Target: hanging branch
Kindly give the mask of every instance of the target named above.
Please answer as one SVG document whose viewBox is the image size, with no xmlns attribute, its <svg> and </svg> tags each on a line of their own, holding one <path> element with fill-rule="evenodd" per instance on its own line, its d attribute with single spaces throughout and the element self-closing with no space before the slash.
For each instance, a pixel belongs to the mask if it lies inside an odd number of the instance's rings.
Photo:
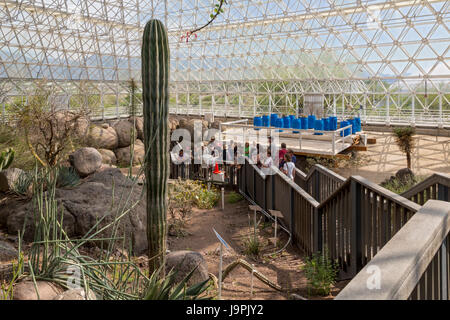
<svg viewBox="0 0 450 320">
<path fill-rule="evenodd" d="M 183 35 L 181 38 L 182 41 L 185 37 L 186 38 L 186 42 L 188 42 L 190 37 L 193 35 L 197 38 L 197 34 L 196 33 L 210 25 L 217 17 L 219 15 L 224 12 L 224 11 L 223 7 L 224 3 L 228 5 L 227 0 L 219 0 L 219 3 L 215 4 L 214 13 L 210 13 L 210 20 L 204 25 L 196 29 L 187 32 L 185 36 Z"/>
</svg>

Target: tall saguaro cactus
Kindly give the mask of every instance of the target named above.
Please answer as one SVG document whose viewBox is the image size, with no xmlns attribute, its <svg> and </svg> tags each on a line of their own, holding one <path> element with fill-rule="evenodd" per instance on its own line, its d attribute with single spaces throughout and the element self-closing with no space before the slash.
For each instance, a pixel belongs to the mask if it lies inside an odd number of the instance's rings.
<svg viewBox="0 0 450 320">
<path fill-rule="evenodd" d="M 168 91 L 169 71 L 169 45 L 166 29 L 160 20 L 150 20 L 145 27 L 143 36 L 142 53 L 142 77 L 143 99 L 144 129 L 144 138 L 146 153 L 145 163 L 147 211 L 147 234 L 149 250 L 148 252 L 150 261 L 149 266 L 150 273 L 157 269 L 164 264 L 166 247 L 167 231 L 166 217 L 167 201 L 167 181 L 169 172 L 168 119 L 168 107 L 169 95 Z"/>
</svg>

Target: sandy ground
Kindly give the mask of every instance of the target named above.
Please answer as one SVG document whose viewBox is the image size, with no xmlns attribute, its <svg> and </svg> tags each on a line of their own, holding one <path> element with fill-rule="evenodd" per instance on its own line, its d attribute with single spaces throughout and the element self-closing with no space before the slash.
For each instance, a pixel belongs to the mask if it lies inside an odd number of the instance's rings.
<svg viewBox="0 0 450 320">
<path fill-rule="evenodd" d="M 309 299 L 332 299 L 339 291 L 338 287 L 342 287 L 344 283 L 337 284 L 329 297 L 308 297 L 307 284 L 305 276 L 301 268 L 304 264 L 303 253 L 289 245 L 281 254 L 267 256 L 255 259 L 245 255 L 243 242 L 253 230 L 249 228 L 249 223 L 253 218 L 253 212 L 248 213 L 248 205 L 246 201 L 241 201 L 236 204 L 226 203 L 224 212 L 220 209 L 206 210 L 199 210 L 195 209 L 186 229 L 190 235 L 178 238 L 169 237 L 169 250 L 193 250 L 202 253 L 207 263 L 209 271 L 217 276 L 219 267 L 219 243 L 212 229 L 213 227 L 228 243 L 232 249 L 225 252 L 223 268 L 237 259 L 241 258 L 254 265 L 255 268 L 275 283 L 286 289 L 286 293 L 279 292 L 269 287 L 254 277 L 254 293 L 251 297 L 251 273 L 238 265 L 224 281 L 222 295 L 222 299 L 288 299 L 291 293 L 295 293 Z M 273 243 L 269 243 L 268 239 L 273 236 L 273 228 L 269 225 L 258 232 L 265 246 L 262 252 L 270 254 L 275 251 Z M 281 246 L 287 242 L 287 234 L 280 230 L 281 235 L 280 240 Z"/>
<path fill-rule="evenodd" d="M 406 157 L 399 149 L 396 144 L 393 136 L 389 133 L 368 132 L 368 136 L 378 139 L 375 145 L 368 145 L 368 151 L 360 153 L 371 160 L 370 162 L 358 168 L 342 168 L 334 170 L 345 177 L 352 175 L 359 175 L 364 177 L 375 183 L 380 183 L 391 176 L 395 174 L 398 170 L 406 167 Z M 450 173 L 450 137 L 440 137 L 425 135 L 415 135 L 415 142 L 416 146 L 413 152 L 412 161 L 412 169 L 416 175 L 427 176 L 437 172 L 446 173 Z"/>
</svg>

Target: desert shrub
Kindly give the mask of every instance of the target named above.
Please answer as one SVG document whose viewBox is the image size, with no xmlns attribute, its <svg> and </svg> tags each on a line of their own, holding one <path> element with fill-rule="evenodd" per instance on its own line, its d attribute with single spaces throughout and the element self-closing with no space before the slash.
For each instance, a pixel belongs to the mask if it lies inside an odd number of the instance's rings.
<svg viewBox="0 0 450 320">
<path fill-rule="evenodd" d="M 195 190 L 194 194 L 195 204 L 198 208 L 203 209 L 212 209 L 217 203 L 219 199 L 219 192 L 216 188 L 212 186 L 208 189 L 206 185 L 199 183 L 197 183 L 198 187 Z"/>
<path fill-rule="evenodd" d="M 379 185 L 395 193 L 400 194 L 404 193 L 410 189 L 416 184 L 424 180 L 426 178 L 422 176 L 415 176 L 413 177 L 409 176 L 405 179 L 397 179 L 399 178 L 393 176 L 389 179 L 388 179 L 383 182 Z"/>
<path fill-rule="evenodd" d="M 249 256 L 258 257 L 262 248 L 262 245 L 258 237 L 249 236 L 244 242 L 244 253 Z"/>
<path fill-rule="evenodd" d="M 41 82 L 36 82 L 35 92 L 28 97 L 26 105 L 21 103 L 14 106 L 11 112 L 16 122 L 16 128 L 20 135 L 24 137 L 25 143 L 31 153 L 42 166 L 48 166 L 52 167 L 56 166 L 65 159 L 69 152 L 72 152 L 74 148 L 74 137 L 78 137 L 84 122 L 88 119 L 91 111 L 90 107 L 87 102 L 76 109 L 67 110 L 60 107 L 54 98 L 56 93 L 54 88 L 50 87 L 43 81 Z"/>
<path fill-rule="evenodd" d="M 252 232 L 251 233 L 248 237 L 248 238 L 244 240 L 243 245 L 244 243 L 244 253 L 249 256 L 258 257 L 262 248 L 262 244 L 258 236 L 258 227 L 260 224 L 262 219 L 261 219 L 257 222 L 254 217 L 252 219 L 249 215 L 249 227 Z"/>
<path fill-rule="evenodd" d="M 234 192 L 231 192 L 228 196 L 228 203 L 232 203 L 230 204 L 236 203 L 244 199 L 242 195 L 238 193 Z"/>
<path fill-rule="evenodd" d="M 329 258 L 328 254 L 328 250 L 324 250 L 321 254 L 316 253 L 306 259 L 304 267 L 305 275 L 308 281 L 308 289 L 310 295 L 312 293 L 322 295 L 329 295 L 331 291 L 331 288 L 335 281 L 338 270 L 336 264 Z"/>
</svg>

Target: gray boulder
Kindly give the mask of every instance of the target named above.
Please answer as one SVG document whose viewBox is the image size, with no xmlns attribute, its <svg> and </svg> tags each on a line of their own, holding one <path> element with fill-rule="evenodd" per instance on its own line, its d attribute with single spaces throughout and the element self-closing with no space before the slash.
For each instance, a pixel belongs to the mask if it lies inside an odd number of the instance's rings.
<svg viewBox="0 0 450 320">
<path fill-rule="evenodd" d="M 141 140 L 144 140 L 144 127 L 143 118 L 141 117 L 136 117 L 135 120 L 135 125 L 137 134 L 137 138 Z M 133 118 L 130 118 L 129 121 L 131 123 L 133 123 Z"/>
<path fill-rule="evenodd" d="M 145 148 L 144 143 L 140 140 L 139 139 L 135 141 L 134 148 L 133 162 L 133 166 L 137 165 L 143 162 L 145 157 Z M 115 153 L 116 155 L 118 164 L 126 166 L 130 164 L 131 158 L 131 150 L 130 146 L 122 148 L 116 149 Z"/>
<path fill-rule="evenodd" d="M 118 122 L 113 125 L 113 126 L 117 133 L 118 139 L 118 148 L 122 148 L 130 146 L 132 141 L 132 137 L 133 123 L 128 120 L 119 120 Z M 137 129 L 135 133 L 135 138 L 137 138 L 137 133 L 138 135 Z"/>
<path fill-rule="evenodd" d="M 102 155 L 94 148 L 89 147 L 85 147 L 79 149 L 73 153 L 70 157 L 70 161 L 72 165 L 80 175 L 80 176 L 84 177 L 89 175 L 93 173 L 101 167 L 102 163 Z"/>
<path fill-rule="evenodd" d="M 209 278 L 207 265 L 201 253 L 193 251 L 184 250 L 180 251 L 173 251 L 166 255 L 166 262 L 165 266 L 167 272 L 172 269 L 177 273 L 174 281 L 181 281 L 196 267 L 197 267 L 188 283 L 190 285 L 198 283 L 206 280 Z"/>
<path fill-rule="evenodd" d="M 134 254 L 144 254 L 147 249 L 145 196 L 142 192 L 142 187 L 134 184 L 116 168 L 108 168 L 90 175 L 77 187 L 66 189 L 62 188 L 56 190 L 55 197 L 64 216 L 63 226 L 69 237 L 80 237 L 84 235 L 101 219 L 99 226 L 101 228 L 112 222 L 115 218 L 126 210 L 131 210 L 118 222 L 117 236 L 124 236 L 130 240 Z M 27 223 L 25 228 L 24 239 L 28 241 L 33 240 L 34 230 L 34 212 L 32 202 L 29 201 L 25 203 L 21 202 L 10 208 L 6 208 L 6 225 L 8 233 L 14 234 L 23 229 L 25 218 L 27 217 Z M 101 238 L 111 238 L 111 228 L 107 228 L 96 237 Z M 95 240 L 94 245 L 102 246 L 101 242 Z"/>
<path fill-rule="evenodd" d="M 33 281 L 21 281 L 14 286 L 14 290 L 13 299 L 16 300 L 53 300 L 57 296 L 63 292 L 62 288 L 50 282 L 42 281 L 36 281 L 36 288 Z M 37 292 L 35 291 L 37 287 Z"/>
<path fill-rule="evenodd" d="M 0 240 L 0 262 L 3 262 L 10 261 L 18 257 L 18 252 L 10 243 Z"/>
<path fill-rule="evenodd" d="M 97 151 L 101 154 L 102 158 L 102 162 L 103 164 L 116 165 L 117 163 L 117 159 L 115 154 L 112 150 L 104 149 L 100 149 Z"/>
<path fill-rule="evenodd" d="M 88 136 L 88 141 L 89 145 L 96 148 L 113 150 L 118 147 L 119 139 L 118 141 L 118 136 L 114 128 L 110 127 L 108 124 L 104 124 L 101 126 L 95 126 L 91 127 Z"/>
<path fill-rule="evenodd" d="M 20 169 L 16 168 L 8 168 L 8 169 L 0 171 L 0 191 L 3 192 L 7 192 L 12 190 L 12 188 L 17 182 L 20 176 L 24 171 Z"/>
</svg>

